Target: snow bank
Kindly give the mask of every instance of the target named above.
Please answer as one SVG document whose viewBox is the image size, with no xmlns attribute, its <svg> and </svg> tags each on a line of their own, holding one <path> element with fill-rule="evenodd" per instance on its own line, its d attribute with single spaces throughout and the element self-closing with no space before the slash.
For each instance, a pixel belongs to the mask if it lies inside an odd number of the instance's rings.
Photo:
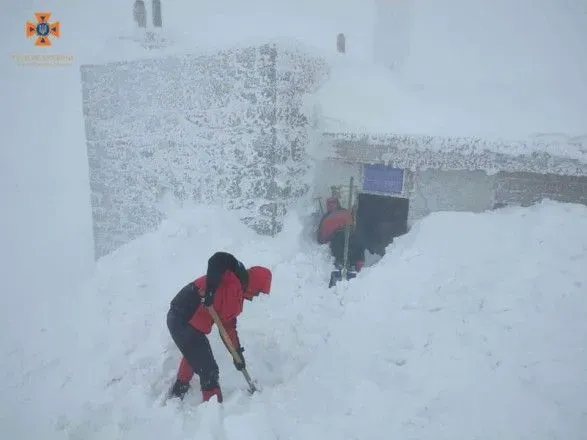
<svg viewBox="0 0 587 440">
<path fill-rule="evenodd" d="M 168 304 L 179 288 L 205 271 L 207 258 L 216 250 L 234 251 L 247 265 L 264 264 L 275 270 L 274 295 L 245 305 L 246 313 L 240 324 L 251 370 L 268 388 L 296 374 L 323 339 L 330 316 L 342 313 L 339 298 L 328 294 L 323 287 L 329 264 L 326 249 L 316 249 L 298 238 L 302 227 L 294 218 L 288 218 L 284 234 L 273 240 L 261 239 L 230 213 L 211 207 L 200 206 L 170 216 L 156 233 L 146 235 L 98 261 L 95 275 L 84 288 L 65 286 L 48 297 L 40 295 L 34 307 L 41 312 L 33 321 L 14 327 L 10 321 L 3 321 L 1 353 L 4 360 L 0 381 L 3 386 L 0 406 L 4 410 L 0 424 L 4 433 L 20 438 L 114 438 L 160 437 L 179 438 L 198 429 L 204 437 L 205 430 L 193 416 L 200 396 L 194 394 L 187 400 L 184 418 L 173 405 L 161 409 L 159 400 L 175 376 L 179 354 L 169 337 L 165 322 Z M 237 391 L 245 384 L 215 332 L 211 337 L 227 398 L 244 399 Z M 30 329 L 22 339 L 19 334 L 20 326 Z M 36 419 L 35 424 L 28 423 L 33 413 Z"/>
<path fill-rule="evenodd" d="M 563 205 L 547 202 L 529 209 L 510 209 L 483 214 L 441 213 L 431 214 L 391 247 L 391 251 L 379 264 L 342 289 L 346 304 L 345 314 L 330 326 L 330 339 L 304 371 L 286 386 L 288 390 L 301 396 L 325 397 L 329 403 L 308 404 L 303 397 L 286 404 L 281 417 L 304 420 L 316 439 L 320 432 L 333 438 L 377 439 L 384 435 L 391 438 L 448 439 L 583 438 L 586 423 L 587 357 L 585 350 L 587 327 L 583 318 L 587 308 L 585 296 L 587 253 L 587 209 L 580 205 Z"/>
<path fill-rule="evenodd" d="M 87 287 L 43 301 L 45 315 L 29 325 L 37 332 L 34 339 L 7 339 L 2 348 L 4 362 L 1 397 L 3 433 L 15 438 L 81 439 L 220 438 L 234 439 L 319 438 L 381 439 L 381 435 L 424 439 L 495 438 L 580 439 L 586 426 L 586 324 L 587 207 L 547 202 L 529 209 L 506 209 L 485 214 L 439 213 L 429 216 L 391 247 L 379 265 L 364 271 L 357 279 L 328 290 L 326 284 L 330 268 L 326 249 L 299 237 L 303 226 L 291 215 L 281 236 L 261 240 L 228 213 L 211 207 L 195 207 L 172 215 L 158 231 L 134 241 L 104 259 Z M 236 372 L 215 331 L 210 338 L 221 369 L 221 382 L 227 396 L 225 403 L 199 405 L 200 393 L 192 392 L 181 405 L 171 402 L 162 408 L 159 401 L 173 379 L 179 357 L 164 325 L 168 302 L 180 287 L 203 271 L 207 257 L 218 248 L 235 252 L 247 264 L 268 264 L 275 272 L 273 295 L 245 305 L 240 329 L 251 373 L 265 388 L 251 399 L 243 391 L 244 379 Z"/>
</svg>

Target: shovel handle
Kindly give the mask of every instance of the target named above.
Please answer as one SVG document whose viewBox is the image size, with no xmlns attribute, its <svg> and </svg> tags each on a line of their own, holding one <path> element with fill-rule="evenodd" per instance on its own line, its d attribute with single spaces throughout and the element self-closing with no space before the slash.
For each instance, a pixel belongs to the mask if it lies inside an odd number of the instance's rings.
<svg viewBox="0 0 587 440">
<path fill-rule="evenodd" d="M 242 363 L 242 358 L 240 354 L 236 349 L 222 322 L 213 305 L 207 306 L 207 308 L 219 330 L 221 337 L 233 358 L 236 363 Z M 252 393 L 258 390 L 245 367 L 241 371 L 245 378 L 249 386 L 249 391 Z"/>
</svg>

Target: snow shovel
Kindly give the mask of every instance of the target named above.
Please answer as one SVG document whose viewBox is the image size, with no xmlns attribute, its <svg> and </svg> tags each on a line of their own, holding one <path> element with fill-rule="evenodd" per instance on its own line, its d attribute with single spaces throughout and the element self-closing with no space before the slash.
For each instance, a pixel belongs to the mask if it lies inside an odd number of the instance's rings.
<svg viewBox="0 0 587 440">
<path fill-rule="evenodd" d="M 235 348 L 218 315 L 214 307 L 212 305 L 207 307 L 208 310 L 219 330 L 222 339 L 231 354 L 233 358 L 236 363 L 241 363 L 242 359 L 240 355 Z M 247 371 L 245 366 L 241 371 L 245 378 L 249 386 L 248 392 L 251 394 L 259 390 Z"/>
</svg>

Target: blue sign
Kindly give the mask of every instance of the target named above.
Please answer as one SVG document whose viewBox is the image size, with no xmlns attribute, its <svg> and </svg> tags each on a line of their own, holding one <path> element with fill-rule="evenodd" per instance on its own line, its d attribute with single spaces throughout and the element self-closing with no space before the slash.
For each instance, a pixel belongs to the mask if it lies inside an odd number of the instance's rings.
<svg viewBox="0 0 587 440">
<path fill-rule="evenodd" d="M 401 194 L 403 191 L 404 173 L 404 169 L 390 167 L 383 164 L 363 164 L 363 190 L 390 194 Z"/>
</svg>

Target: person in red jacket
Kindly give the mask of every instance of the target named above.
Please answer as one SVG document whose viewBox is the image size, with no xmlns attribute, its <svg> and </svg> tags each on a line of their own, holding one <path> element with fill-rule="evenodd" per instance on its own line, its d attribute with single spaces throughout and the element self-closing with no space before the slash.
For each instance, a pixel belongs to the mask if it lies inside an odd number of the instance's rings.
<svg viewBox="0 0 587 440">
<path fill-rule="evenodd" d="M 210 333 L 214 322 L 206 307 L 213 305 L 234 346 L 241 356 L 242 363 L 234 366 L 241 371 L 245 366 L 242 348 L 237 331 L 237 318 L 243 310 L 244 299 L 250 300 L 262 293 L 269 294 L 271 289 L 272 273 L 267 267 L 253 266 L 248 269 L 230 253 L 218 252 L 210 257 L 206 274 L 189 283 L 178 292 L 171 302 L 167 317 L 167 325 L 172 338 L 183 356 L 180 362 L 176 381 L 170 391 L 170 395 L 182 399 L 189 390 L 194 373 L 198 375 L 203 400 L 207 401 L 216 395 L 218 402 L 222 402 L 223 398 L 219 382 L 219 370 L 206 335 Z"/>
<path fill-rule="evenodd" d="M 331 253 L 334 258 L 335 266 L 339 269 L 343 266 L 344 256 L 345 230 L 348 224 L 350 228 L 348 255 L 348 264 L 353 267 L 355 271 L 360 271 L 364 265 L 365 259 L 365 248 L 362 238 L 354 224 L 353 213 L 347 209 L 342 207 L 338 198 L 334 196 L 328 198 L 326 202 L 327 207 L 327 211 L 320 220 L 317 233 L 317 240 L 319 244 L 329 243 Z"/>
</svg>

